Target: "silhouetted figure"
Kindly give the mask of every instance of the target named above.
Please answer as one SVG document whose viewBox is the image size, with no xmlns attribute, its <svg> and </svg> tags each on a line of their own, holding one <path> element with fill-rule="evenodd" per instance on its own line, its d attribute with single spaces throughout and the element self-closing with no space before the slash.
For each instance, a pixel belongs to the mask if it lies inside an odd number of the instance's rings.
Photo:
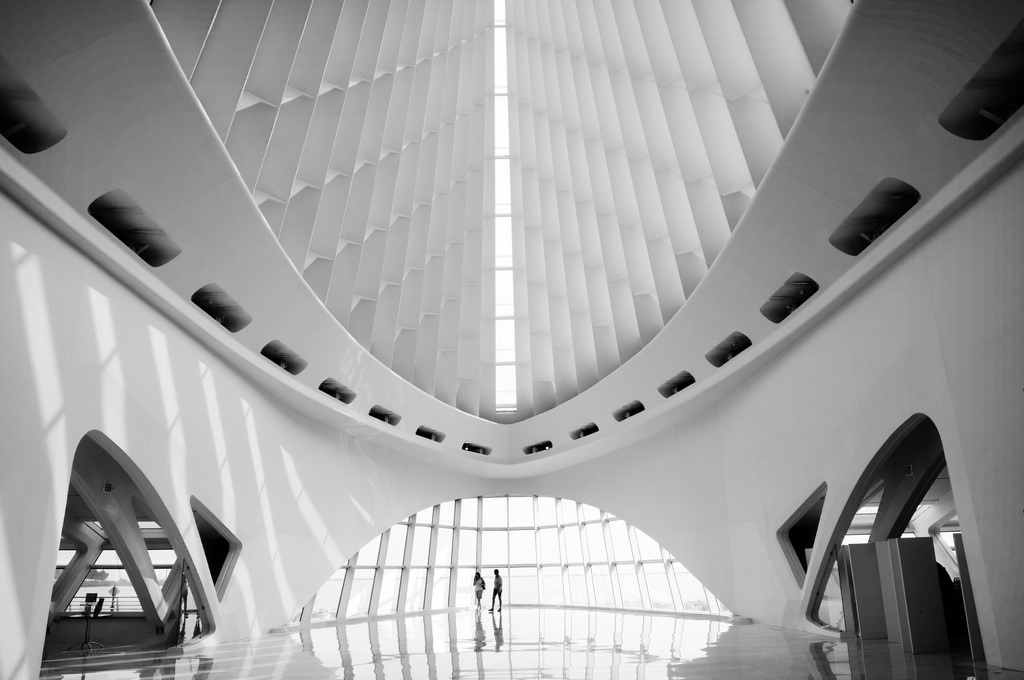
<svg viewBox="0 0 1024 680">
<path fill-rule="evenodd" d="M 950 577 L 946 569 L 941 564 L 936 563 L 938 579 L 948 637 L 951 649 L 966 650 L 970 649 L 969 637 L 963 600 L 963 594 L 959 587 L 959 579 L 954 582 Z"/>
<path fill-rule="evenodd" d="M 486 584 L 479 571 L 477 571 L 474 576 L 473 585 L 475 593 L 476 605 L 477 611 L 482 607 L 481 602 L 482 594 L 486 587 Z"/>
<path fill-rule="evenodd" d="M 489 610 L 491 612 L 495 611 L 494 610 L 495 599 L 498 603 L 498 611 L 501 612 L 503 582 L 498 569 L 494 569 L 494 585 L 492 593 L 492 604 Z"/>
</svg>

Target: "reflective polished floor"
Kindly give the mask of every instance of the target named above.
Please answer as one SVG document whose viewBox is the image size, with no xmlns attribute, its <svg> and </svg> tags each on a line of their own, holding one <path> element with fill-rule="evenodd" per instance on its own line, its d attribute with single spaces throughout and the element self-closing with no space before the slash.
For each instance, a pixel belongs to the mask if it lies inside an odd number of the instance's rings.
<svg viewBox="0 0 1024 680">
<path fill-rule="evenodd" d="M 465 610 L 358 621 L 273 634 L 198 650 L 60 656 L 44 660 L 41 678 L 137 678 L 199 680 L 258 678 L 289 680 L 371 678 L 375 680 L 433 680 L 453 678 L 663 678 L 751 680 L 785 679 L 952 680 L 984 679 L 1024 680 L 1024 673 L 992 671 L 948 654 L 909 655 L 884 642 L 851 643 L 754 624 L 738 624 L 701 618 L 561 609 L 507 608 L 504 612 L 492 614 Z"/>
</svg>

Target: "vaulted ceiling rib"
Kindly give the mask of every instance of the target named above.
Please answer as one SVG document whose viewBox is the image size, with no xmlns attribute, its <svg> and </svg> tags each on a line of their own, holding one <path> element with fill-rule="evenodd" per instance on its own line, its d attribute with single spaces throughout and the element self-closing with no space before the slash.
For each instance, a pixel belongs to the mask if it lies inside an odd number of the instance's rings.
<svg viewBox="0 0 1024 680">
<path fill-rule="evenodd" d="M 435 398 L 487 419 L 520 420 L 564 402 L 607 376 L 654 337 L 687 299 L 724 246 L 781 144 L 816 77 L 785 1 L 617 0 L 507 0 L 506 17 L 515 307 L 517 408 L 514 414 L 495 413 L 493 0 L 194 0 L 189 3 L 156 3 L 153 8 L 191 84 L 273 232 L 310 287 L 352 336 L 392 370 Z"/>
</svg>

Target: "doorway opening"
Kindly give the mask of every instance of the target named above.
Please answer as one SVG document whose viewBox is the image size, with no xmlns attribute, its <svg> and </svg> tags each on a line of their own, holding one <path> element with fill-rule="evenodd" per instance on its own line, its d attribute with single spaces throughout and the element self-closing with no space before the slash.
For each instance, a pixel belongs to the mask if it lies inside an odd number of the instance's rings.
<svg viewBox="0 0 1024 680">
<path fill-rule="evenodd" d="M 44 653 L 55 654 L 59 652 L 167 648 L 182 644 L 212 631 L 205 595 L 195 576 L 195 567 L 172 517 L 151 484 L 128 456 L 101 432 L 91 431 L 80 441 L 74 457 L 51 599 Z"/>
</svg>

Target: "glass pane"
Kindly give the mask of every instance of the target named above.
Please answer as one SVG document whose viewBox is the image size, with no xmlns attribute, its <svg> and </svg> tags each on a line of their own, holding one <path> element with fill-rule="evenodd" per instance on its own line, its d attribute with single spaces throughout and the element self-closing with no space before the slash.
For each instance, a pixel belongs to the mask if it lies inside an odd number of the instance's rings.
<svg viewBox="0 0 1024 680">
<path fill-rule="evenodd" d="M 104 568 L 112 567 L 116 568 L 121 566 L 121 560 L 115 550 L 109 549 L 101 551 L 93 565 Z"/>
<path fill-rule="evenodd" d="M 586 585 L 582 566 L 570 566 L 567 570 L 569 585 L 571 604 L 576 605 L 588 606 L 589 602 L 586 590 Z"/>
<path fill-rule="evenodd" d="M 461 526 L 475 528 L 479 526 L 478 519 L 478 498 L 467 498 L 461 500 L 460 523 Z"/>
<path fill-rule="evenodd" d="M 660 547 L 655 541 L 642 531 L 634 527 L 637 544 L 641 560 L 661 560 L 661 552 Z"/>
<path fill-rule="evenodd" d="M 507 497 L 500 497 L 498 498 L 483 498 L 483 527 L 488 527 L 505 528 L 508 526 Z"/>
<path fill-rule="evenodd" d="M 508 532 L 509 540 L 509 564 L 537 563 L 535 539 L 536 533 L 531 529 L 529 530 L 514 530 Z"/>
<path fill-rule="evenodd" d="M 611 542 L 612 553 L 615 561 L 626 562 L 634 561 L 630 545 L 626 523 L 621 520 L 616 520 L 608 523 Z"/>
<path fill-rule="evenodd" d="M 440 505 L 440 512 L 439 525 L 454 526 L 454 519 L 455 501 L 448 501 Z"/>
<path fill-rule="evenodd" d="M 478 566 L 477 555 L 477 543 L 479 531 L 475 530 L 460 530 L 460 534 L 458 565 L 468 567 L 474 567 Z"/>
<path fill-rule="evenodd" d="M 614 607 L 614 598 L 609 570 L 609 566 L 604 565 L 591 566 L 591 575 L 594 583 L 595 601 L 595 606 Z"/>
<path fill-rule="evenodd" d="M 383 570 L 383 576 L 377 610 L 377 615 L 392 613 L 397 610 L 397 599 L 402 569 L 389 568 Z"/>
<path fill-rule="evenodd" d="M 617 566 L 617 571 L 621 594 L 623 607 L 641 609 L 643 605 L 636 573 L 632 564 L 621 564 Z"/>
<path fill-rule="evenodd" d="M 589 553 L 589 558 L 591 562 L 607 562 L 602 524 L 596 523 L 584 525 L 587 538 Z"/>
<path fill-rule="evenodd" d="M 177 559 L 177 555 L 173 549 L 163 550 L 159 550 L 149 549 L 148 553 L 155 568 L 172 568 Z"/>
<path fill-rule="evenodd" d="M 457 592 L 456 597 L 455 606 L 475 606 L 475 597 L 473 585 L 473 581 L 476 570 L 472 568 L 461 568 L 457 570 L 457 580 L 454 586 Z M 492 586 L 491 579 L 484 577 L 489 588 Z"/>
<path fill-rule="evenodd" d="M 503 600 L 507 603 L 513 602 L 517 604 L 539 604 L 537 568 L 515 568 L 510 570 L 508 582 L 504 585 Z"/>
<path fill-rule="evenodd" d="M 500 269 L 495 271 L 495 317 L 510 317 L 514 315 L 514 278 L 513 270 L 509 269 Z"/>
<path fill-rule="evenodd" d="M 350 617 L 355 616 L 364 616 L 368 614 L 371 593 L 375 571 L 375 569 L 364 568 L 356 570 L 346 612 L 346 616 Z"/>
<path fill-rule="evenodd" d="M 400 566 L 404 564 L 403 560 L 404 556 L 407 531 L 408 529 L 406 525 L 397 524 L 390 529 L 390 535 L 388 541 L 388 545 L 387 554 L 385 562 L 386 566 Z"/>
<path fill-rule="evenodd" d="M 514 319 L 495 319 L 495 361 L 501 363 L 514 362 L 516 357 L 515 346 L 515 323 Z"/>
<path fill-rule="evenodd" d="M 508 564 L 508 532 L 504 531 L 484 531 L 482 534 L 482 547 L 481 560 L 482 564 L 491 565 L 504 565 Z"/>
<path fill-rule="evenodd" d="M 495 68 L 494 79 L 494 90 L 495 94 L 502 94 L 507 93 L 507 64 L 506 29 L 496 27 L 494 31 L 494 37 L 495 55 L 494 64 Z"/>
<path fill-rule="evenodd" d="M 356 562 L 357 566 L 376 566 L 377 564 L 380 545 L 382 536 L 378 535 L 359 551 Z"/>
<path fill-rule="evenodd" d="M 446 528 L 438 528 L 436 553 L 435 556 L 435 565 L 447 566 L 452 564 L 452 554 L 453 530 Z"/>
<path fill-rule="evenodd" d="M 683 600 L 680 593 L 674 569 L 675 561 L 670 561 L 667 565 L 667 579 L 675 605 L 677 610 L 681 610 Z"/>
<path fill-rule="evenodd" d="M 652 609 L 669 610 L 675 610 L 664 566 L 662 562 L 652 562 L 642 565 Z"/>
<path fill-rule="evenodd" d="M 559 502 L 560 522 L 566 525 L 578 523 L 578 517 L 576 503 L 570 500 L 562 499 Z"/>
<path fill-rule="evenodd" d="M 534 526 L 533 497 L 509 497 L 509 527 L 528 527 L 532 529 Z"/>
<path fill-rule="evenodd" d="M 706 612 L 710 611 L 704 589 L 697 579 L 690 574 L 679 562 L 673 562 L 673 569 L 682 601 L 683 611 Z"/>
<path fill-rule="evenodd" d="M 448 607 L 448 602 L 450 579 L 450 571 L 447 567 L 443 569 L 439 568 L 434 571 L 431 609 L 440 609 Z"/>
<path fill-rule="evenodd" d="M 329 580 L 320 587 L 315 597 L 311 614 L 311 621 L 330 620 L 336 619 L 346 569 L 342 567 Z"/>
<path fill-rule="evenodd" d="M 495 0 L 494 7 L 494 22 L 497 27 L 505 24 L 505 0 Z"/>
<path fill-rule="evenodd" d="M 424 568 L 411 568 L 408 575 L 409 581 L 405 604 L 405 611 L 418 611 L 423 610 L 424 604 L 427 570 Z"/>
<path fill-rule="evenodd" d="M 516 367 L 513 365 L 499 365 L 495 367 L 496 393 L 496 406 L 515 406 L 517 401 L 516 388 Z"/>
<path fill-rule="evenodd" d="M 422 510 L 417 513 L 414 520 L 418 524 L 433 524 L 433 506 Z"/>
<path fill-rule="evenodd" d="M 538 512 L 537 524 L 541 526 L 551 526 L 557 524 L 555 509 L 555 499 L 548 497 L 537 498 Z"/>
<path fill-rule="evenodd" d="M 582 563 L 583 561 L 581 542 L 578 526 L 568 526 L 564 529 L 563 534 L 565 545 L 567 563 Z"/>
<path fill-rule="evenodd" d="M 587 521 L 600 519 L 600 511 L 595 507 L 581 502 L 580 507 L 582 513 L 583 519 Z"/>
<path fill-rule="evenodd" d="M 511 216 L 497 216 L 495 219 L 495 268 L 509 268 L 513 267 L 513 253 Z"/>
<path fill-rule="evenodd" d="M 543 603 L 551 605 L 564 605 L 564 590 L 561 572 L 561 567 L 545 567 L 541 569 L 541 582 Z"/>
<path fill-rule="evenodd" d="M 57 559 L 56 566 L 67 566 L 75 555 L 77 551 L 75 550 L 59 550 Z"/>
<path fill-rule="evenodd" d="M 500 158 L 494 160 L 495 166 L 495 214 L 511 214 L 511 195 L 510 162 L 508 158 Z"/>
<path fill-rule="evenodd" d="M 539 562 L 544 563 L 560 563 L 561 559 L 559 551 L 557 533 L 558 529 L 554 528 L 547 528 L 538 530 L 538 535 L 541 553 Z"/>
<path fill-rule="evenodd" d="M 494 116 L 495 122 L 494 153 L 496 157 L 509 155 L 510 148 L 509 139 L 509 100 L 507 96 L 496 96 L 494 100 Z"/>
<path fill-rule="evenodd" d="M 416 526 L 409 529 L 414 531 L 412 553 L 409 564 L 427 566 L 429 557 L 429 547 L 431 527 L 427 526 Z"/>
</svg>

